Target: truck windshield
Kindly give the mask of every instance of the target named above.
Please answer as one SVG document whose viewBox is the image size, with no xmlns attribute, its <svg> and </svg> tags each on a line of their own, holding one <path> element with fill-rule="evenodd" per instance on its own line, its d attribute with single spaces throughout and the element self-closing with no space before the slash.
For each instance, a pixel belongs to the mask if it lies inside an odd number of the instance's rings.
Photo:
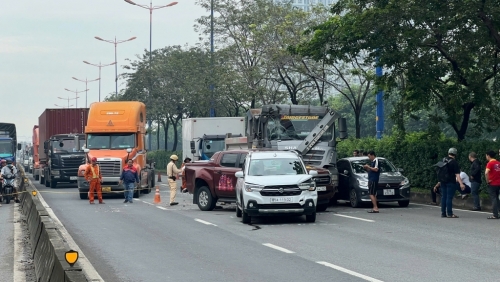
<svg viewBox="0 0 500 282">
<path fill-rule="evenodd" d="M 118 133 L 116 134 L 87 134 L 87 149 L 120 149 L 135 148 L 135 133 Z"/>
<path fill-rule="evenodd" d="M 316 116 L 283 116 L 280 118 L 272 119 L 268 122 L 269 136 L 270 140 L 304 140 L 314 128 L 321 120 L 322 117 Z M 332 139 L 333 127 L 323 134 L 319 141 L 328 141 Z"/>
<path fill-rule="evenodd" d="M 206 139 L 208 140 L 202 140 L 204 141 L 200 144 L 201 148 L 200 147 L 202 154 L 202 159 L 207 160 L 211 158 L 214 154 L 214 153 L 225 150 L 225 141 L 220 139 L 218 140 L 212 140 Z"/>
<path fill-rule="evenodd" d="M 248 175 L 253 176 L 258 176 L 281 175 L 291 175 L 306 174 L 305 169 L 299 159 L 276 159 L 263 159 L 251 160 L 250 162 Z"/>
<path fill-rule="evenodd" d="M 81 148 L 83 144 L 83 140 L 79 140 L 79 144 L 75 144 L 75 140 L 73 139 L 61 139 L 59 140 L 55 140 L 51 141 L 52 148 L 52 152 L 55 153 L 60 153 L 77 152 L 82 151 Z"/>
<path fill-rule="evenodd" d="M 8 157 L 13 156 L 13 149 L 11 140 L 0 140 L 0 157 Z"/>
</svg>

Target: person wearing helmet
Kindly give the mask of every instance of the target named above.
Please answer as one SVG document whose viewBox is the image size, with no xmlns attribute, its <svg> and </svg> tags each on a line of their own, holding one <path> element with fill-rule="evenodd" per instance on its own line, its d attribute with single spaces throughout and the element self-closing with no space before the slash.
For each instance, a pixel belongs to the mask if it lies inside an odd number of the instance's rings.
<svg viewBox="0 0 500 282">
<path fill-rule="evenodd" d="M 460 168 L 458 163 L 456 160 L 457 152 L 457 148 L 450 148 L 448 151 L 448 157 L 444 158 L 442 161 L 437 164 L 438 170 L 438 181 L 440 182 L 441 192 L 441 217 L 458 218 L 454 213 L 453 215 L 452 206 L 453 198 L 457 189 L 457 181 L 462 191 L 466 188 L 460 176 Z M 438 185 L 435 186 L 435 193 L 437 190 Z"/>
<path fill-rule="evenodd" d="M 177 188 L 176 177 L 181 171 L 177 168 L 176 163 L 178 160 L 178 156 L 176 155 L 171 155 L 170 158 L 170 162 L 167 166 L 167 173 L 168 181 L 170 188 L 170 206 L 176 205 L 178 204 L 175 200 L 176 192 Z"/>
<path fill-rule="evenodd" d="M 84 174 L 85 179 L 89 182 L 90 187 L 89 192 L 89 198 L 90 204 L 94 204 L 94 192 L 97 192 L 99 204 L 104 204 L 102 197 L 101 182 L 102 184 L 102 176 L 99 165 L 98 166 L 96 157 L 92 157 L 91 161 L 91 165 L 87 166 L 87 167 Z"/>
<path fill-rule="evenodd" d="M 0 179 L 3 179 L 4 176 L 7 177 L 14 175 L 13 176 L 17 175 L 17 169 L 13 164 L 12 159 L 11 161 L 10 159 L 5 162 L 6 164 L 4 167 L 3 165 L 0 171 Z M 17 203 L 19 203 L 17 192 L 17 189 L 16 184 L 13 188 L 14 201 Z M 2 192 L 3 190 L 3 184 L 2 186 Z"/>
</svg>

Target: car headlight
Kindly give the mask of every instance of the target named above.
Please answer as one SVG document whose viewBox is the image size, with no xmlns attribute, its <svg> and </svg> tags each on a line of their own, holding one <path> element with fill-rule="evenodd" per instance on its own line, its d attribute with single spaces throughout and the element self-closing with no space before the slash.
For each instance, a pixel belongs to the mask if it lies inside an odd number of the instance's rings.
<svg viewBox="0 0 500 282">
<path fill-rule="evenodd" d="M 304 182 L 298 185 L 301 190 L 305 190 L 314 191 L 316 190 L 316 185 L 315 181 L 311 181 L 309 182 Z"/>
<path fill-rule="evenodd" d="M 265 186 L 253 184 L 249 184 L 245 183 L 244 188 L 245 186 L 245 191 L 250 192 L 254 191 L 256 192 L 260 192 L 264 187 Z"/>
<path fill-rule="evenodd" d="M 404 179 L 400 184 L 401 186 L 405 186 L 409 184 L 409 182 L 408 178 L 405 177 Z"/>
<path fill-rule="evenodd" d="M 362 188 L 367 189 L 368 187 L 368 181 L 363 179 L 359 179 L 357 180 L 360 188 Z"/>
</svg>

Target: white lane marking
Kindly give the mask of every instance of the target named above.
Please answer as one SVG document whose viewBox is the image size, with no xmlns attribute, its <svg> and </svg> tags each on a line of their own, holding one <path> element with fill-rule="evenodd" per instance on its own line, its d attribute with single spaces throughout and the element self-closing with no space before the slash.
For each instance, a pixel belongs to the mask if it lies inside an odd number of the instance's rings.
<svg viewBox="0 0 500 282">
<path fill-rule="evenodd" d="M 475 211 L 467 210 L 454 207 L 452 208 L 462 211 L 474 213 L 491 214 L 491 212 Z M 435 208 L 440 208 L 440 206 L 436 206 L 424 204 L 410 203 L 413 205 L 417 205 L 430 207 Z"/>
<path fill-rule="evenodd" d="M 20 213 L 19 208 L 19 204 L 15 203 L 14 206 L 14 263 L 14 267 L 13 274 L 14 282 L 25 282 L 26 278 L 25 273 L 21 272 L 22 266 L 22 259 L 23 247 L 22 243 L 23 243 L 21 235 L 22 232 L 21 227 Z"/>
<path fill-rule="evenodd" d="M 353 219 L 369 222 L 374 222 L 376 221 L 372 220 L 356 217 L 350 216 L 339 214 L 332 214 L 336 216 L 343 217 Z"/>
<path fill-rule="evenodd" d="M 330 263 L 321 261 L 318 261 L 317 263 L 334 269 L 345 273 L 371 282 L 382 282 L 384 281 L 380 280 L 361 274 L 347 269 Z"/>
<path fill-rule="evenodd" d="M 164 210 L 169 210 L 166 208 L 161 206 L 157 206 L 157 208 Z"/>
<path fill-rule="evenodd" d="M 218 226 L 214 224 L 200 219 L 193 219 L 196 221 L 204 224 L 209 225 Z"/>
<path fill-rule="evenodd" d="M 268 243 L 264 243 L 263 245 L 280 251 L 286 253 L 291 254 L 296 252 L 294 252 L 289 250 L 272 244 Z"/>
<path fill-rule="evenodd" d="M 105 281 L 97 272 L 88 259 L 83 253 L 79 247 L 61 222 L 50 207 L 45 201 L 42 196 L 42 193 L 38 193 L 37 196 L 42 204 L 46 209 L 49 215 L 67 243 L 68 243 L 69 247 L 79 253 L 79 257 L 78 261 L 88 281 Z M 29 183 L 36 188 L 31 181 L 29 178 Z"/>
</svg>

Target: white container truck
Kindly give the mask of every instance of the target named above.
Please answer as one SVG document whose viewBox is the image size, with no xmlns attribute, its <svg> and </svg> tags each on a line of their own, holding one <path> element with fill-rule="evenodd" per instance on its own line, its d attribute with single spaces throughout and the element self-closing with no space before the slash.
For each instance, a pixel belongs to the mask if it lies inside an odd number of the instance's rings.
<svg viewBox="0 0 500 282">
<path fill-rule="evenodd" d="M 226 134 L 230 133 L 233 137 L 244 136 L 245 134 L 245 117 L 213 117 L 211 118 L 188 118 L 182 120 L 183 160 L 188 157 L 194 161 L 199 160 L 208 160 L 216 152 L 225 150 L 225 142 Z"/>
</svg>

